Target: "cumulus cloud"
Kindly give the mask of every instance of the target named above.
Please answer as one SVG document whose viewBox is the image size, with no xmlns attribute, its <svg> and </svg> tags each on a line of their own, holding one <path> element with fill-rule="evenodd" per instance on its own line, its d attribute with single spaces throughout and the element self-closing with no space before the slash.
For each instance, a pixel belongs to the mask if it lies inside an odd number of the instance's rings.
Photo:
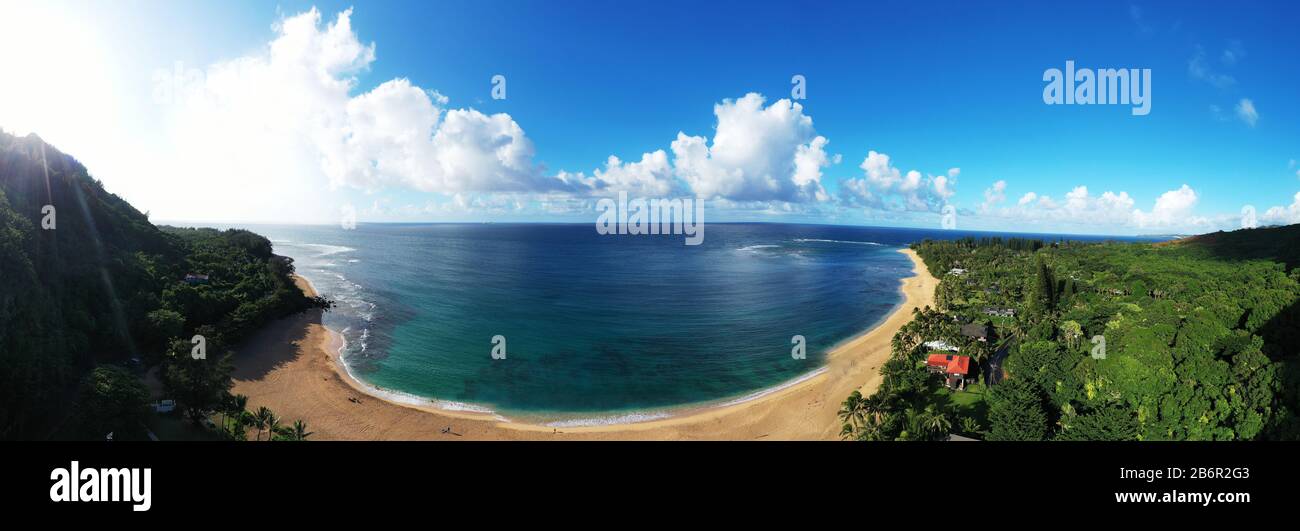
<svg viewBox="0 0 1300 531">
<path fill-rule="evenodd" d="M 1260 218 L 1260 221 L 1266 224 L 1275 224 L 1284 225 L 1300 223 L 1300 191 L 1293 196 L 1293 202 L 1288 206 L 1277 206 L 1269 208 Z"/>
<path fill-rule="evenodd" d="M 621 190 L 644 197 L 689 194 L 751 210 L 770 212 L 811 212 L 817 207 L 800 205 L 831 202 L 823 184 L 826 169 L 840 162 L 841 156 L 828 152 L 829 139 L 818 134 L 801 104 L 784 98 L 771 102 L 755 92 L 714 105 L 716 124 L 711 135 L 678 134 L 669 146 L 626 160 L 610 155 L 602 167 L 586 172 L 546 172 L 535 161 L 536 148 L 519 123 L 506 113 L 489 114 L 470 108 L 454 108 L 447 96 L 400 77 L 359 92 L 357 77 L 377 61 L 376 45 L 361 40 L 351 25 L 351 10 L 342 11 L 331 22 L 314 9 L 282 19 L 275 27 L 275 36 L 263 50 L 208 66 L 176 96 L 168 137 L 178 145 L 171 164 L 192 168 L 190 185 L 217 180 L 234 181 L 230 197 L 215 197 L 214 217 L 200 213 L 184 217 L 251 218 L 329 199 L 337 204 L 340 189 L 357 189 L 372 193 L 393 189 L 413 190 L 441 196 L 424 205 L 374 206 L 365 212 L 388 215 L 484 209 L 498 211 L 521 205 L 568 211 L 590 203 L 588 198 Z M 953 195 L 958 168 L 927 178 L 914 171 L 897 177 L 897 183 L 877 184 L 875 191 L 913 210 L 933 210 Z M 505 194 L 506 204 L 486 198 L 490 194 Z M 302 199 L 283 206 L 284 197 Z"/>
<path fill-rule="evenodd" d="M 1022 223 L 1051 224 L 1062 226 L 1089 226 L 1119 229 L 1206 229 L 1212 225 L 1212 221 L 1194 214 L 1193 210 L 1200 197 L 1188 184 L 1166 192 L 1158 197 L 1149 211 L 1135 208 L 1136 201 L 1126 192 L 1107 191 L 1098 195 L 1091 193 L 1086 186 L 1076 186 L 1059 199 L 1031 191 L 1022 195 L 1015 205 L 995 208 L 991 205 L 1002 201 L 990 202 L 990 198 L 998 198 L 1008 187 L 1001 181 L 985 192 L 987 208 L 981 208 L 981 214 Z"/>
<path fill-rule="evenodd" d="M 559 172 L 556 178 L 576 189 L 586 189 L 596 193 L 615 191 L 626 191 L 633 196 L 664 196 L 681 192 L 672 175 L 673 170 L 666 153 L 662 150 L 657 150 L 651 153 L 643 153 L 639 162 L 623 161 L 612 155 L 607 159 L 605 169 L 596 169 L 591 177 L 581 173 Z"/>
<path fill-rule="evenodd" d="M 696 195 L 719 207 L 765 213 L 808 213 L 817 209 L 801 205 L 830 201 L 822 182 L 824 168 L 840 163 L 841 157 L 826 150 L 829 140 L 815 133 L 811 117 L 805 114 L 800 104 L 784 99 L 768 104 L 762 94 L 750 93 L 738 99 L 725 99 L 713 107 L 717 122 L 712 139 L 680 132 L 670 146 L 671 154 L 662 150 L 642 154 L 640 161 L 622 161 L 616 156 L 609 157 L 604 168 L 589 173 L 561 171 L 554 177 L 563 190 L 578 196 L 606 195 L 619 190 L 641 196 Z"/>
<path fill-rule="evenodd" d="M 847 205 L 890 210 L 903 210 L 923 212 L 938 212 L 955 193 L 955 185 L 960 172 L 960 168 L 950 168 L 946 174 L 923 176 L 918 170 L 911 170 L 905 173 L 892 164 L 889 155 L 871 150 L 859 166 L 863 171 L 863 177 L 847 179 L 840 183 L 840 200 Z"/>
<path fill-rule="evenodd" d="M 830 155 L 824 150 L 829 140 L 815 133 L 811 117 L 805 114 L 800 104 L 783 98 L 764 107 L 765 98 L 756 92 L 735 100 L 726 99 L 714 107 L 717 124 L 712 141 L 702 136 L 689 136 L 681 131 L 671 145 L 675 173 L 698 195 L 706 199 L 721 198 L 738 201 L 781 201 L 794 202 L 827 200 L 827 196 L 821 183 L 822 169 L 838 161 L 838 157 Z"/>
<path fill-rule="evenodd" d="M 1165 192 L 1158 197 L 1150 213 L 1137 210 L 1133 212 L 1135 223 L 1140 227 L 1168 227 L 1204 224 L 1205 220 L 1194 216 L 1192 210 L 1200 198 L 1193 189 L 1185 184 L 1178 189 Z"/>
<path fill-rule="evenodd" d="M 333 21 L 322 24 L 321 12 L 314 9 L 282 19 L 275 27 L 276 37 L 261 51 L 208 66 L 176 92 L 169 123 L 180 163 L 195 170 L 197 182 L 237 181 L 240 200 L 255 212 L 279 211 L 274 205 L 256 205 L 261 200 L 300 196 L 305 190 L 325 196 L 330 188 L 351 187 L 372 191 L 389 186 L 446 194 L 473 192 L 546 192 L 571 190 L 575 185 L 545 174 L 533 161 L 534 147 L 520 126 L 507 113 L 485 114 L 473 109 L 448 109 L 449 98 L 399 77 L 356 95 L 357 76 L 376 60 L 375 44 L 362 42 L 350 24 L 351 10 L 340 12 Z M 238 212 L 240 201 L 231 197 L 223 212 Z"/>
<path fill-rule="evenodd" d="M 1251 127 L 1255 126 L 1259 118 L 1258 113 L 1252 100 L 1246 98 L 1242 98 L 1235 107 L 1236 114 L 1238 118 Z"/>
<path fill-rule="evenodd" d="M 506 114 L 487 115 L 472 109 L 453 109 L 444 112 L 438 101 L 447 101 L 402 79 L 394 79 L 347 101 L 338 126 L 315 132 L 322 154 L 322 167 L 333 186 L 348 185 L 366 189 L 397 186 L 432 192 L 453 193 L 469 191 L 543 191 L 566 188 L 564 182 L 543 176 L 532 162 L 534 148 L 519 125 Z"/>
</svg>

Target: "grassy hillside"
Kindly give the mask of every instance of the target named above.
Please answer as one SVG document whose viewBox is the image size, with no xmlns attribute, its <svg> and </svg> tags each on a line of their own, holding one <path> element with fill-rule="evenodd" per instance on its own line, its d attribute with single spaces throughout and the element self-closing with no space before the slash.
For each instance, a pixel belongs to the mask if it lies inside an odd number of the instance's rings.
<svg viewBox="0 0 1300 531">
<path fill-rule="evenodd" d="M 1230 232 L 1217 232 L 1185 238 L 1157 245 L 1183 249 L 1190 254 L 1228 261 L 1255 260 L 1267 260 L 1286 264 L 1288 271 L 1300 264 L 1300 224 L 1288 226 L 1238 230 Z"/>
</svg>

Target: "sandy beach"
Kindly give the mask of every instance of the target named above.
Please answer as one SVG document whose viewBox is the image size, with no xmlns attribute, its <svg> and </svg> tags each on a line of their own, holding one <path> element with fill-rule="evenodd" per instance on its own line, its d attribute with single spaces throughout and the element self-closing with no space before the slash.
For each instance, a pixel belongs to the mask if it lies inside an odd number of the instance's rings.
<svg viewBox="0 0 1300 531">
<path fill-rule="evenodd" d="M 321 324 L 321 311 L 314 311 L 272 323 L 253 337 L 236 353 L 233 392 L 249 396 L 249 410 L 266 405 L 286 422 L 302 419 L 317 440 L 838 440 L 840 424 L 835 415 L 840 403 L 856 388 L 867 394 L 880 386 L 879 367 L 889 358 L 891 337 L 910 319 L 913 309 L 932 305 L 938 279 L 930 275 L 912 250 L 900 250 L 912 260 L 914 276 L 902 280 L 903 303 L 878 326 L 846 342 L 828 354 L 826 369 L 814 376 L 744 402 L 678 411 L 671 417 L 638 423 L 560 428 L 502 420 L 494 415 L 447 411 L 430 406 L 392 402 L 369 394 L 368 388 L 350 378 L 337 358 L 342 339 Z M 299 287 L 315 295 L 310 285 L 299 277 Z"/>
</svg>

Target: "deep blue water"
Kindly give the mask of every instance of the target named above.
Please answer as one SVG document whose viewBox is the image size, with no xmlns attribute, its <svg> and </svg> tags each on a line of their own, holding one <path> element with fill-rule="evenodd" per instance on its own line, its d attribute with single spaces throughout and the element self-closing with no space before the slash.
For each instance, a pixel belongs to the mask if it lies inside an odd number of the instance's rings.
<svg viewBox="0 0 1300 531">
<path fill-rule="evenodd" d="M 588 224 L 363 224 L 347 232 L 336 226 L 249 226 L 273 240 L 276 253 L 294 257 L 298 272 L 339 305 L 324 321 L 348 340 L 343 357 L 355 376 L 382 389 L 443 401 L 445 406 L 485 407 L 506 414 L 551 417 L 652 412 L 666 407 L 731 399 L 786 382 L 819 369 L 829 348 L 879 323 L 901 300 L 899 279 L 909 274 L 910 262 L 896 250 L 916 240 L 989 233 L 812 225 L 710 223 L 701 246 L 684 246 L 682 236 L 601 236 Z M 807 338 L 807 359 L 791 357 L 793 335 Z M 505 336 L 506 359 L 492 359 L 492 337 Z"/>
</svg>

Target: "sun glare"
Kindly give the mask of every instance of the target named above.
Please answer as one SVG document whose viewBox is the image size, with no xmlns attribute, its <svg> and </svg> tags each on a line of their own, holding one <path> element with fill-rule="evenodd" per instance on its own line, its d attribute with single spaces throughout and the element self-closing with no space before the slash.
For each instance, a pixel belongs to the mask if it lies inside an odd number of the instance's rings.
<svg viewBox="0 0 1300 531">
<path fill-rule="evenodd" d="M 0 19 L 0 97 L 0 128 L 21 135 L 33 132 L 56 144 L 85 145 L 84 131 L 111 127 L 118 106 L 114 104 L 115 85 L 107 46 L 86 16 L 46 5 L 19 4 L 6 7 Z"/>
</svg>

